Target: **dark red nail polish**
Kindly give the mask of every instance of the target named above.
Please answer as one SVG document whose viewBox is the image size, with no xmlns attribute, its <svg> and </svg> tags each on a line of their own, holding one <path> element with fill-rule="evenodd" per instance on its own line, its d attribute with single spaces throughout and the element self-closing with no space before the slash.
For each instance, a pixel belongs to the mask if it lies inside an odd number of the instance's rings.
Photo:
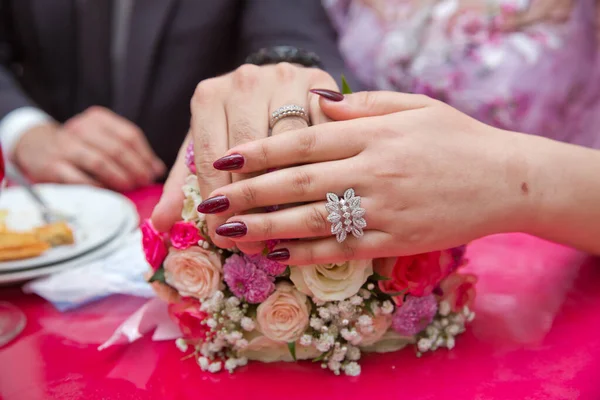
<svg viewBox="0 0 600 400">
<path fill-rule="evenodd" d="M 334 91 L 326 89 L 311 89 L 310 92 L 314 94 L 318 95 L 328 100 L 336 102 L 342 101 L 344 99 L 344 95 L 341 93 Z"/>
<path fill-rule="evenodd" d="M 239 222 L 229 222 L 224 224 L 220 226 L 216 229 L 216 233 L 221 236 L 235 238 L 244 236 L 247 232 L 247 226 L 243 222 Z"/>
<path fill-rule="evenodd" d="M 275 261 L 284 261 L 289 259 L 290 258 L 290 254 L 289 250 L 285 248 L 281 248 L 268 253 L 266 257 L 270 260 Z"/>
<path fill-rule="evenodd" d="M 224 196 L 220 195 L 221 196 L 216 196 L 205 200 L 197 206 L 197 211 L 204 214 L 212 214 L 219 213 L 225 211 L 229 208 L 230 204 L 228 199 Z"/>
<path fill-rule="evenodd" d="M 244 157 L 240 154 L 232 154 L 223 157 L 217 160 L 213 163 L 213 167 L 218 170 L 225 171 L 236 170 L 242 168 L 245 162 Z"/>
</svg>

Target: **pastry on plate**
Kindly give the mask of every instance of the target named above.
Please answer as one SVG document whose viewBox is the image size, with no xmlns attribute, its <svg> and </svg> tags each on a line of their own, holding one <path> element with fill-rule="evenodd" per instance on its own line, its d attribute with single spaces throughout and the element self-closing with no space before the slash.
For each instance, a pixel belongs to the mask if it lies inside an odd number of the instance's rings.
<svg viewBox="0 0 600 400">
<path fill-rule="evenodd" d="M 42 226 L 35 229 L 35 233 L 38 239 L 47 243 L 53 247 L 64 245 L 69 245 L 74 243 L 74 238 L 73 233 L 70 227 L 64 222 L 58 222 Z"/>
</svg>

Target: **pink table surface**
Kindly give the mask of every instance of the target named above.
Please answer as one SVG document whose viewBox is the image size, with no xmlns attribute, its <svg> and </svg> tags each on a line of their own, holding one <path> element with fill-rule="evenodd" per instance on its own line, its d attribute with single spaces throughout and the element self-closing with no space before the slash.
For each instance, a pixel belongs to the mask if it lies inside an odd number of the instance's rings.
<svg viewBox="0 0 600 400">
<path fill-rule="evenodd" d="M 508 325 L 481 312 L 469 331 L 458 339 L 454 351 L 439 351 L 416 358 L 413 349 L 379 355 L 368 355 L 362 361 L 363 373 L 359 378 L 337 377 L 308 362 L 297 364 L 267 364 L 253 363 L 232 375 L 202 373 L 193 360 L 180 361 L 181 355 L 171 342 L 152 342 L 147 336 L 130 345 L 120 345 L 98 353 L 97 348 L 127 316 L 143 303 L 141 299 L 115 296 L 68 313 L 59 313 L 47 302 L 36 296 L 23 294 L 19 288 L 0 289 L 0 299 L 12 302 L 24 311 L 28 319 L 27 327 L 17 339 L 0 350 L 0 398 L 6 400 L 51 399 L 372 399 L 600 399 L 600 263 L 569 249 L 522 235 L 505 235 L 476 241 L 468 252 L 473 265 L 506 262 L 507 277 L 491 275 L 480 281 L 481 297 L 496 284 L 505 289 L 519 285 L 515 295 L 532 313 Z M 543 286 L 526 285 L 523 278 L 510 278 L 510 269 L 535 265 L 540 266 L 536 282 L 548 271 L 548 277 L 563 274 L 574 279 L 563 297 L 544 294 Z M 154 187 L 130 194 L 142 216 L 148 216 L 160 193 L 160 188 Z M 535 301 L 540 308 L 548 308 L 551 316 L 536 323 Z M 483 310 L 491 304 L 480 303 Z"/>
</svg>

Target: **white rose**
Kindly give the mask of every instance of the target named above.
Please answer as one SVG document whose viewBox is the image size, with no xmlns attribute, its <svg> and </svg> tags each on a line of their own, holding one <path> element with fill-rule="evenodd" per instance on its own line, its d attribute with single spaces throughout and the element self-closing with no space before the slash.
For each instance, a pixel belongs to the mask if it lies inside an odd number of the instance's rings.
<svg viewBox="0 0 600 400">
<path fill-rule="evenodd" d="M 370 332 L 366 329 L 358 329 L 362 337 L 360 344 L 364 346 L 370 346 L 374 344 L 380 340 L 385 334 L 388 330 L 391 325 L 392 321 L 391 315 L 379 315 L 372 318 L 372 328 L 373 328 Z"/>
<path fill-rule="evenodd" d="M 294 266 L 290 268 L 291 271 L 290 278 L 299 291 L 323 301 L 340 301 L 349 298 L 357 293 L 369 276 L 373 274 L 372 260 L 354 260 L 338 264 L 320 264 L 305 266 Z"/>
<path fill-rule="evenodd" d="M 263 335 L 254 331 L 247 336 L 248 346 L 238 352 L 238 357 L 245 357 L 249 359 L 267 363 L 280 361 L 289 362 L 294 361 L 288 348 L 287 343 L 278 342 L 274 341 Z M 299 360 L 313 359 L 317 357 L 321 354 L 314 346 L 303 346 L 296 342 L 295 352 L 296 350 L 296 358 Z"/>
<path fill-rule="evenodd" d="M 262 303 L 257 307 L 257 328 L 268 338 L 275 341 L 287 343 L 296 341 L 304 333 L 308 326 L 309 322 L 309 314 L 310 310 L 308 298 L 303 294 L 298 291 L 290 284 L 286 282 L 282 282 L 276 285 L 275 291 Z"/>
<path fill-rule="evenodd" d="M 182 190 L 185 196 L 182 212 L 182 219 L 185 221 L 195 221 L 199 220 L 203 218 L 203 214 L 198 213 L 197 210 L 198 205 L 202 202 L 202 198 L 200 194 L 200 191 L 197 178 L 195 175 L 190 175 L 186 178 L 185 185 L 183 185 Z"/>
<path fill-rule="evenodd" d="M 360 349 L 364 352 L 370 352 L 383 353 L 396 351 L 401 349 L 405 347 L 406 345 L 415 343 L 415 338 L 403 336 L 393 330 L 388 330 L 377 342 L 371 345 L 365 346 L 360 345 Z"/>
<path fill-rule="evenodd" d="M 222 264 L 219 256 L 202 248 L 194 246 L 184 250 L 171 250 L 164 262 L 165 275 L 165 279 L 167 283 L 178 291 L 181 296 L 185 296 L 194 297 L 202 300 L 212 295 L 217 291 L 224 287 L 221 277 L 222 273 Z"/>
</svg>

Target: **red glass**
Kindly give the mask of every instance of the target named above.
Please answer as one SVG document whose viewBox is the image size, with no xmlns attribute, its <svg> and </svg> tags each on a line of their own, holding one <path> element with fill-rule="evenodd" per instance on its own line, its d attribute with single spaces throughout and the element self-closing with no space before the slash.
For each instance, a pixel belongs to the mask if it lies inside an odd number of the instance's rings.
<svg viewBox="0 0 600 400">
<path fill-rule="evenodd" d="M 357 378 L 337 377 L 310 362 L 266 364 L 254 362 L 231 375 L 224 373 L 213 375 L 201 372 L 193 359 L 184 360 L 172 342 L 154 342 L 147 336 L 130 345 L 119 345 L 101 352 L 96 349 L 124 319 L 145 302 L 141 299 L 117 296 L 62 314 L 38 296 L 24 294 L 17 288 L 0 290 L 0 301 L 7 300 L 19 306 L 27 315 L 29 324 L 18 338 L 0 350 L 0 398 L 7 400 L 68 399 L 162 399 L 169 400 L 202 399 L 212 400 L 223 399 L 335 399 L 459 399 L 463 400 L 480 399 L 569 399 L 600 400 L 600 317 L 600 262 L 575 251 L 523 235 L 503 235 L 474 242 L 467 254 L 473 264 L 486 265 L 502 261 L 506 271 L 506 292 L 511 293 L 510 275 L 522 268 L 533 268 L 550 273 L 569 272 L 569 288 L 555 314 L 543 319 L 539 336 L 527 338 L 527 344 L 516 340 L 520 326 L 513 326 L 485 315 L 483 304 L 479 304 L 477 317 L 467 333 L 459 337 L 453 351 L 442 350 L 416 358 L 412 348 L 393 353 L 366 356 L 362 362 L 363 374 Z M 160 193 L 160 188 L 151 188 L 131 194 L 142 216 L 148 216 Z M 492 279 L 481 278 L 478 288 L 481 300 L 492 288 Z M 498 250 L 508 244 L 513 251 Z M 519 295 L 515 287 L 511 294 Z"/>
</svg>

